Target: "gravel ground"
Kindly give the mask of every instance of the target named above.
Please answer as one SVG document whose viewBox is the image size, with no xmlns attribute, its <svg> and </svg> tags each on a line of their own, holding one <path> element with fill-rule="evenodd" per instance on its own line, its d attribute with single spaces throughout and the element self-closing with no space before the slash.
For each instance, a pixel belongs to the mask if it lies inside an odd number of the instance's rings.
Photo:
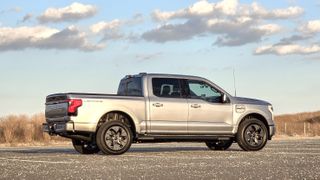
<svg viewBox="0 0 320 180">
<path fill-rule="evenodd" d="M 34 147 L 12 148 L 0 148 L 0 179 L 7 179 L 97 179 L 193 179 L 303 179 L 320 179 L 320 139 L 311 139 L 309 140 L 277 140 L 269 141 L 267 145 L 263 150 L 256 152 L 245 152 L 240 149 L 237 144 L 232 145 L 227 151 L 211 151 L 202 143 L 168 143 L 146 144 L 133 144 L 129 152 L 119 156 L 106 156 L 101 154 L 91 155 L 81 155 L 75 152 L 71 146 L 61 147 L 57 146 L 53 147 Z"/>
</svg>

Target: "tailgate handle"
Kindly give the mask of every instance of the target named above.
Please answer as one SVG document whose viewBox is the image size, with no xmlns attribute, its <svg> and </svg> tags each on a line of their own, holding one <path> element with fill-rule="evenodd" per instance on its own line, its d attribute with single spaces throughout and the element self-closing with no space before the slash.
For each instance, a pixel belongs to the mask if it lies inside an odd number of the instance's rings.
<svg viewBox="0 0 320 180">
<path fill-rule="evenodd" d="M 154 103 L 153 106 L 158 107 L 163 107 L 163 104 L 159 103 Z"/>
</svg>

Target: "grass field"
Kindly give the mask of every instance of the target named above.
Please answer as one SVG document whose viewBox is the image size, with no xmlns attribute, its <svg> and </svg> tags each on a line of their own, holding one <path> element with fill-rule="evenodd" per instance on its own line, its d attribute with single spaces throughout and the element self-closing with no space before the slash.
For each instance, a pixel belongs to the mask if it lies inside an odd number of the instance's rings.
<svg viewBox="0 0 320 180">
<path fill-rule="evenodd" d="M 40 144 L 57 143 L 68 140 L 67 139 L 55 136 L 50 136 L 47 134 L 42 132 L 42 124 L 45 120 L 43 113 L 39 113 L 31 116 L 23 115 L 11 115 L 0 118 L 0 144 L 7 144 L 11 145 L 24 144 Z M 276 129 L 276 136 L 289 136 L 293 137 L 297 136 L 302 137 L 307 137 L 320 136 L 320 111 L 315 112 L 309 112 L 293 114 L 281 115 L 275 117 Z"/>
</svg>

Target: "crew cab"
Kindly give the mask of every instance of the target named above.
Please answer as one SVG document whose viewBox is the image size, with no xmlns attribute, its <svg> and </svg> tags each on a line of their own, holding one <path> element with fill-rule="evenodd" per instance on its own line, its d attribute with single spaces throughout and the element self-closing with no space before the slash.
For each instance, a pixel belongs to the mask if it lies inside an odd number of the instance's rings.
<svg viewBox="0 0 320 180">
<path fill-rule="evenodd" d="M 46 97 L 46 107 L 45 111 L 46 121 L 43 125 L 43 130 L 51 135 L 58 135 L 71 139 L 75 150 L 83 154 L 97 153 L 101 151 L 105 154 L 117 155 L 126 152 L 130 147 L 132 143 L 139 142 L 195 141 L 204 143 L 212 150 L 224 150 L 228 148 L 236 141 L 244 151 L 256 151 L 262 149 L 275 133 L 273 109 L 272 105 L 266 101 L 232 96 L 217 85 L 207 79 L 195 76 L 166 74 L 153 74 L 142 73 L 135 75 L 127 75 L 120 82 L 117 94 L 68 93 L 53 94 Z"/>
</svg>

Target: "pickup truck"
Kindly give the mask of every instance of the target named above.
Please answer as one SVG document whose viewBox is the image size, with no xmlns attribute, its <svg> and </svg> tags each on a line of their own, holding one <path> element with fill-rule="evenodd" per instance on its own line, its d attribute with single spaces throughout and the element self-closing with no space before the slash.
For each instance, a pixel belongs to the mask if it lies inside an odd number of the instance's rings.
<svg viewBox="0 0 320 180">
<path fill-rule="evenodd" d="M 245 151 L 256 151 L 262 149 L 275 133 L 273 109 L 272 105 L 266 101 L 232 96 L 218 86 L 207 79 L 195 76 L 166 74 L 153 74 L 142 73 L 135 75 L 127 75 L 120 82 L 117 94 L 62 93 L 46 96 L 46 107 L 45 111 L 46 121 L 43 125 L 43 130 L 51 135 L 58 135 L 71 139 L 75 150 L 83 154 L 92 154 L 101 151 L 105 154 L 114 155 L 122 154 L 128 150 L 132 143 L 151 142 L 188 141 L 204 142 L 212 150 L 224 150 L 228 148 L 235 142 Z"/>
</svg>

